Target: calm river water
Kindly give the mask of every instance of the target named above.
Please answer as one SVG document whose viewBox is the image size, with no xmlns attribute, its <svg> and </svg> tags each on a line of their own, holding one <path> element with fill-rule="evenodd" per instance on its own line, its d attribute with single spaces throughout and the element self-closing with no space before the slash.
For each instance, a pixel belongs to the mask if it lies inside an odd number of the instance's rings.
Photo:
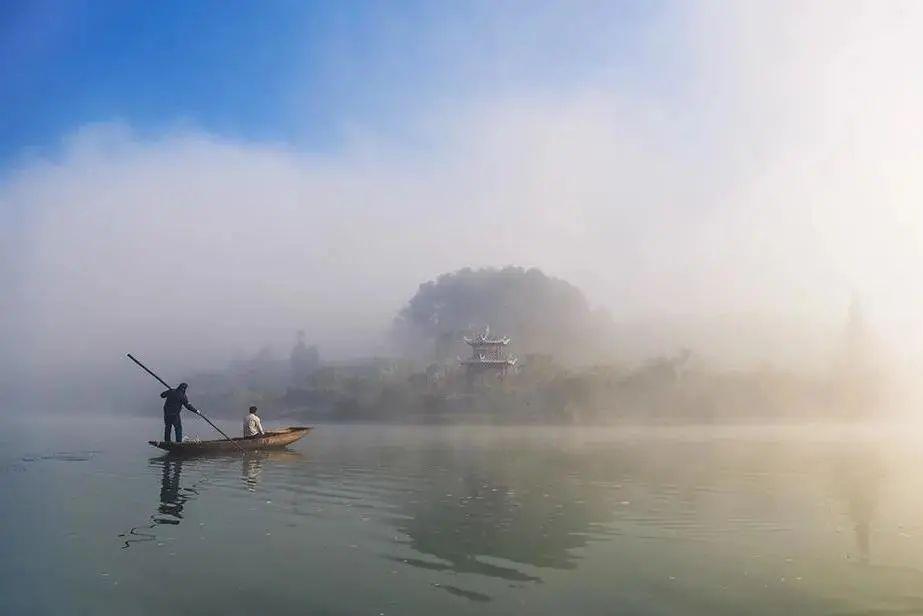
<svg viewBox="0 0 923 616">
<path fill-rule="evenodd" d="M 45 420 L 7 427 L 0 441 L 0 489 L 3 520 L 0 535 L 0 613 L 7 614 L 586 614 L 923 614 L 923 438 L 917 432 L 849 427 L 536 428 L 321 426 L 287 452 L 174 461 L 145 444 L 162 429 L 155 416 L 149 420 L 105 420 L 79 423 Z M 208 437 L 207 427 L 187 416 L 186 431 Z"/>
</svg>

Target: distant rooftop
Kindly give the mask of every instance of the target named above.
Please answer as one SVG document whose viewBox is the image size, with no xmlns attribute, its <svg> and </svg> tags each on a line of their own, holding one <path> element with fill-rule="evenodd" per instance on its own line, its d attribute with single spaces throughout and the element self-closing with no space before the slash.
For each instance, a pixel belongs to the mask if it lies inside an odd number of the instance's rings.
<svg viewBox="0 0 923 616">
<path fill-rule="evenodd" d="M 472 338 L 466 337 L 464 339 L 466 343 L 472 346 L 481 346 L 496 345 L 503 346 L 508 345 L 511 341 L 509 337 L 497 338 L 492 338 L 485 334 L 480 335 Z"/>
</svg>

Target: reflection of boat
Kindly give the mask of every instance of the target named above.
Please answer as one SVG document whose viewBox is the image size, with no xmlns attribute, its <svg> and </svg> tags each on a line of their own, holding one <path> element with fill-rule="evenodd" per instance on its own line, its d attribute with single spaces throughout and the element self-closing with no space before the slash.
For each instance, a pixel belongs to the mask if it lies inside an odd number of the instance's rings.
<svg viewBox="0 0 923 616">
<path fill-rule="evenodd" d="M 205 453 L 231 453 L 242 450 L 249 451 L 284 447 L 298 440 L 307 434 L 313 428 L 309 427 L 289 427 L 276 431 L 270 431 L 262 435 L 251 437 L 240 437 L 228 440 L 194 441 L 174 442 L 148 441 L 151 445 L 175 454 L 193 455 Z"/>
</svg>

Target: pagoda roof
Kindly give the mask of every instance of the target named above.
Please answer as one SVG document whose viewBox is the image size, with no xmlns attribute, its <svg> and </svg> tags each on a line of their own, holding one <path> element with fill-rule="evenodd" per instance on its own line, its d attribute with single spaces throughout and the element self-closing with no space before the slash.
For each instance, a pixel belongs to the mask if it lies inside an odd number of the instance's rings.
<svg viewBox="0 0 923 616">
<path fill-rule="evenodd" d="M 484 335 L 483 335 L 472 338 L 466 337 L 465 336 L 464 341 L 471 346 L 492 345 L 504 346 L 509 344 L 511 340 L 509 337 L 497 338 L 490 338 Z"/>
<path fill-rule="evenodd" d="M 491 359 L 469 358 L 459 360 L 461 364 L 466 365 L 507 365 L 512 366 L 517 363 L 518 359 L 514 357 L 508 357 L 510 358 Z"/>
</svg>

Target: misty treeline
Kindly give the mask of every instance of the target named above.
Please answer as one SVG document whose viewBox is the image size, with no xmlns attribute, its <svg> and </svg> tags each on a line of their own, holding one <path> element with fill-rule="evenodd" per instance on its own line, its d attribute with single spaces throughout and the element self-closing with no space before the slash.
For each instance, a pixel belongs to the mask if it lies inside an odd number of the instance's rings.
<svg viewBox="0 0 923 616">
<path fill-rule="evenodd" d="M 613 320 L 606 312 L 592 308 L 579 288 L 534 269 L 509 267 L 502 269 L 463 269 L 424 283 L 394 319 L 390 336 L 395 350 L 393 355 L 332 362 L 324 359 L 305 333 L 299 331 L 289 357 L 274 357 L 268 348 L 217 373 L 195 375 L 190 379 L 195 400 L 220 414 L 238 415 L 251 404 L 260 405 L 267 417 L 335 421 L 445 421 L 577 423 L 605 423 L 621 421 L 703 421 L 823 418 L 865 418 L 874 410 L 881 388 L 869 358 L 868 338 L 859 310 L 854 306 L 844 327 L 841 356 L 826 371 L 810 373 L 767 367 L 732 370 L 713 368 L 692 350 L 678 349 L 675 354 L 633 364 L 620 362 Z M 458 359 L 471 355 L 463 337 L 482 332 L 489 326 L 492 333 L 510 337 L 518 363 L 503 379 L 491 374 L 470 380 Z"/>
</svg>

